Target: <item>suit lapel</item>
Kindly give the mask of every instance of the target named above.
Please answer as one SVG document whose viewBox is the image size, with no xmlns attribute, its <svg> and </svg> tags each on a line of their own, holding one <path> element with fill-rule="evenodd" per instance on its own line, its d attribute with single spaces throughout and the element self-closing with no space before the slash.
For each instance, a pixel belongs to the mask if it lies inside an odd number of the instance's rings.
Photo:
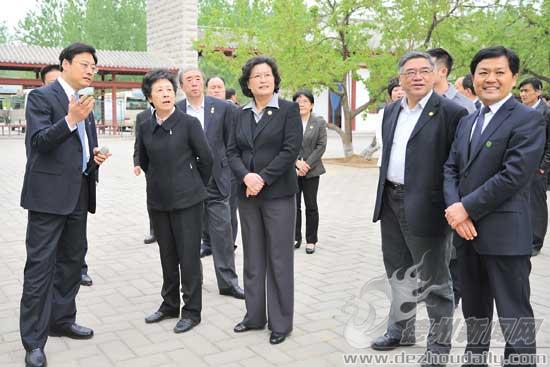
<svg viewBox="0 0 550 367">
<path fill-rule="evenodd" d="M 279 110 L 275 108 L 270 107 L 266 107 L 261 119 L 258 122 L 254 132 L 253 139 L 254 141 L 259 134 L 268 124 L 272 119 L 274 117 L 278 114 Z"/>
<path fill-rule="evenodd" d="M 433 119 L 433 117 L 437 115 L 439 108 L 440 101 L 440 97 L 433 91 L 432 94 L 422 112 L 409 138 L 409 141 L 413 139 L 421 130 L 427 123 Z"/>
<path fill-rule="evenodd" d="M 508 101 L 506 101 L 492 118 L 487 125 L 483 131 L 481 137 L 480 141 L 478 145 L 471 155 L 468 163 L 465 170 L 469 167 L 478 155 L 485 145 L 487 141 L 491 136 L 505 120 L 509 117 L 517 102 L 514 97 L 510 97 Z"/>
<path fill-rule="evenodd" d="M 60 83 L 56 80 L 53 84 L 52 88 L 54 91 L 54 93 L 65 113 L 68 113 L 68 110 L 69 100 L 63 88 Z"/>
<path fill-rule="evenodd" d="M 387 125 L 389 130 L 385 135 L 384 132 L 387 129 L 382 128 L 383 152 L 383 161 L 389 162 L 389 160 L 392 144 L 394 137 L 396 127 L 399 114 L 401 110 L 401 103 L 397 101 L 392 107 L 392 109 L 389 114 L 388 121 Z"/>
<path fill-rule="evenodd" d="M 478 116 L 478 113 L 473 113 L 465 123 L 465 129 L 464 134 L 461 138 L 460 144 L 461 158 L 461 166 L 462 168 L 461 173 L 465 171 L 467 165 L 469 160 L 469 151 L 470 137 L 473 126 Z"/>
<path fill-rule="evenodd" d="M 216 113 L 214 104 L 208 97 L 204 97 L 204 107 L 205 105 L 204 114 L 205 134 L 208 132 L 209 128 L 214 117 L 215 112 Z"/>
</svg>

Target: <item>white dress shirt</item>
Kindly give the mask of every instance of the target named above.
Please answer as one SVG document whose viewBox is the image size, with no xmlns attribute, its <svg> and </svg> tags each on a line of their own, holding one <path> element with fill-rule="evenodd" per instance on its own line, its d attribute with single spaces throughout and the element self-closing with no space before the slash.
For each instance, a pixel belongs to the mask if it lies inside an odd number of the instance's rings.
<svg viewBox="0 0 550 367">
<path fill-rule="evenodd" d="M 65 92 L 70 103 L 71 98 L 74 97 L 77 92 L 60 76 L 56 79 L 60 84 Z M 84 129 L 85 152 L 86 156 L 86 162 L 88 162 L 90 158 L 89 148 L 89 144 L 86 130 Z M 71 127 L 67 121 L 67 125 L 70 130 L 73 131 L 77 129 L 77 126 Z"/>
<path fill-rule="evenodd" d="M 253 113 L 256 123 L 258 123 L 261 119 L 267 107 L 269 107 L 279 109 L 278 98 L 278 94 L 274 93 L 272 97 L 266 106 L 260 111 L 258 111 L 255 102 L 255 100 L 253 99 L 243 107 L 243 110 L 250 109 L 254 112 Z M 268 113 L 271 114 L 271 112 Z"/>
<path fill-rule="evenodd" d="M 493 117 L 507 100 L 512 97 L 512 96 L 511 92 L 508 96 L 499 101 L 489 106 L 490 112 L 487 113 L 483 116 L 485 116 L 484 123 L 482 127 L 481 133 L 484 133 L 483 132 Z M 475 124 L 473 124 L 472 129 L 470 133 L 470 141 L 471 139 L 477 123 L 477 118 Z M 483 108 L 482 106 L 481 109 Z"/>
<path fill-rule="evenodd" d="M 400 184 L 404 184 L 406 153 L 407 144 L 416 124 L 433 91 L 430 91 L 426 96 L 421 99 L 413 109 L 410 109 L 407 104 L 407 98 L 405 97 L 401 99 L 401 111 L 398 118 L 393 139 L 392 146 L 390 152 L 389 163 L 386 177 L 389 181 Z"/>
<path fill-rule="evenodd" d="M 204 130 L 205 129 L 204 116 L 204 96 L 201 101 L 200 107 L 196 108 L 194 107 L 190 104 L 188 99 L 186 99 L 186 113 L 192 116 L 197 118 L 200 122 L 203 129 Z"/>
</svg>

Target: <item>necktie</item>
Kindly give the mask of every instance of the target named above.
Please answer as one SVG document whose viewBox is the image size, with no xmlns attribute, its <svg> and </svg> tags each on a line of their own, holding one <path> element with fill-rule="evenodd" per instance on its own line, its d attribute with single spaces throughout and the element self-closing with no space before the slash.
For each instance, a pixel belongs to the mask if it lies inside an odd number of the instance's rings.
<svg viewBox="0 0 550 367">
<path fill-rule="evenodd" d="M 85 121 L 81 121 L 77 123 L 77 129 L 81 144 L 82 148 L 82 172 L 86 172 L 85 171 L 87 167 L 88 157 L 88 153 L 86 148 L 85 139 Z M 79 97 L 77 93 L 75 93 L 75 101 L 79 101 Z"/>
<path fill-rule="evenodd" d="M 483 105 L 481 103 L 478 99 L 475 103 L 475 108 L 478 109 Z"/>
<path fill-rule="evenodd" d="M 474 131 L 472 135 L 470 143 L 469 156 L 473 153 L 480 142 L 482 133 L 482 128 L 484 124 L 485 114 L 489 112 L 491 112 L 490 111 L 489 107 L 485 106 L 484 106 L 481 110 L 478 116 L 477 121 L 475 125 Z"/>
</svg>

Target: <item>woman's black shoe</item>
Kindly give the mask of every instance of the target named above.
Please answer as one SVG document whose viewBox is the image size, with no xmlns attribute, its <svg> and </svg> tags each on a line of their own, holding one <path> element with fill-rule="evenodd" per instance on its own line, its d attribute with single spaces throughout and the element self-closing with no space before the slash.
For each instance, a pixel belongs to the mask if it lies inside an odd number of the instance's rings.
<svg viewBox="0 0 550 367">
<path fill-rule="evenodd" d="M 297 241 L 295 241 L 294 247 L 295 249 L 299 249 L 301 245 L 301 240 Z"/>
</svg>

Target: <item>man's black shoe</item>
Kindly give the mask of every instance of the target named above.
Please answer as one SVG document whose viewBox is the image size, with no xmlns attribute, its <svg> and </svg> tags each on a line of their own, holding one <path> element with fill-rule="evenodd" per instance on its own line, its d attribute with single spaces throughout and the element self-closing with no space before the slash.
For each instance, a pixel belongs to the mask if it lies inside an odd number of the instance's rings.
<svg viewBox="0 0 550 367">
<path fill-rule="evenodd" d="M 156 237 L 153 235 L 149 235 L 144 238 L 144 244 L 150 244 L 156 242 Z"/>
<path fill-rule="evenodd" d="M 201 248 L 200 255 L 201 258 L 212 255 L 212 250 L 209 248 Z"/>
<path fill-rule="evenodd" d="M 93 282 L 90 276 L 86 274 L 82 274 L 81 277 L 80 285 L 83 286 L 92 286 Z"/>
<path fill-rule="evenodd" d="M 282 343 L 286 338 L 287 335 L 274 332 L 272 332 L 269 340 L 270 344 L 274 344 L 273 345 Z"/>
<path fill-rule="evenodd" d="M 415 344 L 414 342 L 403 342 L 399 339 L 389 337 L 386 333 L 384 335 L 377 338 L 372 342 L 371 347 L 372 349 L 382 351 L 387 351 L 395 349 L 401 347 L 411 346 Z"/>
<path fill-rule="evenodd" d="M 28 367 L 45 367 L 47 366 L 47 362 L 46 357 L 42 349 L 41 348 L 37 348 L 30 351 L 27 351 L 25 357 L 25 366 Z"/>
<path fill-rule="evenodd" d="M 252 330 L 261 330 L 265 328 L 266 327 L 250 327 L 245 324 L 243 323 L 245 322 L 240 322 L 233 329 L 235 333 L 240 333 Z"/>
<path fill-rule="evenodd" d="M 66 326 L 56 327 L 50 328 L 49 332 L 49 336 L 56 337 L 61 337 L 65 336 L 74 339 L 89 339 L 93 337 L 94 333 L 92 329 L 74 323 Z"/>
<path fill-rule="evenodd" d="M 179 312 L 169 313 L 167 312 L 157 311 L 152 314 L 146 317 L 145 320 L 146 323 L 154 323 L 159 322 L 165 319 L 174 318 L 178 318 L 179 316 Z"/>
<path fill-rule="evenodd" d="M 294 246 L 295 249 L 299 249 L 301 246 L 301 240 L 296 240 Z"/>
<path fill-rule="evenodd" d="M 178 321 L 178 322 L 174 328 L 174 332 L 176 333 L 180 333 L 187 332 L 200 323 L 200 321 L 196 321 L 188 318 L 183 318 Z"/>
<path fill-rule="evenodd" d="M 245 294 L 243 289 L 237 285 L 238 286 L 233 287 L 220 289 L 219 291 L 219 295 L 230 296 L 237 299 L 245 299 Z"/>
</svg>

